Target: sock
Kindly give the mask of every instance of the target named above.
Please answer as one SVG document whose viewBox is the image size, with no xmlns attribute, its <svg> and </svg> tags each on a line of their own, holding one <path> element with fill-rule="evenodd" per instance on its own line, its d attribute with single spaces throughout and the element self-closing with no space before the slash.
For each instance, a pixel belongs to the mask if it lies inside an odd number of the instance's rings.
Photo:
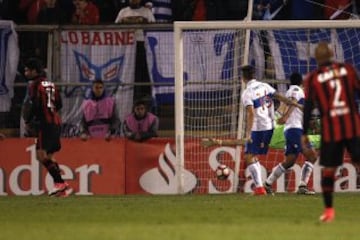
<svg viewBox="0 0 360 240">
<path fill-rule="evenodd" d="M 324 204 L 326 208 L 332 208 L 333 206 L 333 198 L 334 186 L 334 182 L 335 170 L 331 169 L 323 169 L 322 171 L 321 184 L 323 195 Z"/>
<path fill-rule="evenodd" d="M 273 168 L 271 173 L 268 178 L 267 178 L 265 182 L 266 184 L 271 186 L 275 180 L 276 181 L 286 170 L 282 165 L 281 163 L 277 165 L 277 166 Z"/>
<path fill-rule="evenodd" d="M 312 172 L 313 170 L 313 164 L 306 160 L 302 167 L 301 172 L 300 182 L 299 186 L 307 186 L 309 180 Z"/>
<path fill-rule="evenodd" d="M 59 168 L 58 164 L 50 159 L 46 159 L 43 163 L 43 164 L 48 171 L 50 175 L 51 175 L 55 183 L 64 183 L 64 181 L 61 176 L 60 172 L 60 168 Z"/>
<path fill-rule="evenodd" d="M 261 170 L 259 162 L 253 162 L 255 163 L 251 163 L 248 167 L 249 170 L 253 180 L 256 187 L 263 187 L 262 181 L 261 178 Z"/>
</svg>

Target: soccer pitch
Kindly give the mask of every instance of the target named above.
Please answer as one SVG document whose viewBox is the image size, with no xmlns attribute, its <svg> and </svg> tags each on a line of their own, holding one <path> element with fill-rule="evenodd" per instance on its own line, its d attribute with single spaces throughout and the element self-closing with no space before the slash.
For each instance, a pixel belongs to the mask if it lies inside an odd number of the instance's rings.
<svg viewBox="0 0 360 240">
<path fill-rule="evenodd" d="M 305 196 L 287 193 L 270 196 L 252 196 L 248 194 L 206 195 L 185 195 L 167 196 L 161 195 L 87 196 L 71 196 L 67 198 L 58 198 L 43 196 L 21 197 L 0 197 L 0 204 L 0 240 L 36 240 L 49 239 L 54 240 L 71 239 L 78 240 L 147 239 L 166 240 L 189 239 L 236 239 L 240 240 L 277 239 L 315 239 L 319 240 L 340 239 L 360 239 L 360 233 L 357 228 L 360 221 L 359 193 L 335 193 L 336 218 L 334 222 L 325 224 L 318 222 L 318 218 L 323 209 L 322 198 L 320 194 L 312 196 Z"/>
</svg>

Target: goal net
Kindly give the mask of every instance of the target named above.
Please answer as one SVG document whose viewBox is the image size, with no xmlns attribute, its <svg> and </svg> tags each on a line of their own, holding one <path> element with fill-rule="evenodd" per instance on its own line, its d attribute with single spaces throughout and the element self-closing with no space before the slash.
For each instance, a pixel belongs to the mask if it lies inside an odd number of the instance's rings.
<svg viewBox="0 0 360 240">
<path fill-rule="evenodd" d="M 244 163 L 242 147 L 230 147 L 218 146 L 207 148 L 201 146 L 200 141 L 204 138 L 234 139 L 243 137 L 243 129 L 245 125 L 244 112 L 240 99 L 242 87 L 240 67 L 245 64 L 251 64 L 256 68 L 256 79 L 268 82 L 280 91 L 284 93 L 287 89 L 289 77 L 294 71 L 305 75 L 316 67 L 314 56 L 314 48 L 318 42 L 325 41 L 329 43 L 334 51 L 334 59 L 343 62 L 353 63 L 360 70 L 360 22 L 356 20 L 338 21 L 253 21 L 207 22 L 175 22 L 175 81 L 176 147 L 177 169 L 179 173 L 179 193 L 218 193 L 251 192 L 253 187 L 253 183 Z M 300 179 L 300 170 L 304 159 L 299 157 L 297 164 L 274 184 L 276 192 L 293 192 Z M 283 160 L 283 145 L 281 141 L 272 147 L 266 156 L 260 158 L 263 179 L 264 181 L 274 166 Z M 231 174 L 227 180 L 216 180 L 215 169 L 220 164 L 226 164 L 232 169 Z M 320 191 L 320 167 L 316 164 L 310 184 L 315 191 Z M 353 191 L 357 184 L 350 184 L 351 180 L 347 179 L 336 183 L 336 191 Z M 197 178 L 196 186 L 189 186 L 189 171 Z M 355 174 L 350 163 L 349 165 L 348 173 Z"/>
</svg>

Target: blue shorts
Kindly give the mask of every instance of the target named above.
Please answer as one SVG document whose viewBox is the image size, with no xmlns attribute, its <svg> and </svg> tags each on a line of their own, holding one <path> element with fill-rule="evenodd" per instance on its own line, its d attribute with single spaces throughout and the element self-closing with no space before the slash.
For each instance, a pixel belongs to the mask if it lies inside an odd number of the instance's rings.
<svg viewBox="0 0 360 240">
<path fill-rule="evenodd" d="M 245 153 L 249 154 L 260 155 L 266 155 L 268 151 L 269 145 L 270 142 L 273 134 L 273 129 L 269 130 L 263 131 L 252 131 L 251 135 L 252 141 L 251 143 L 247 143 L 245 146 Z"/>
<path fill-rule="evenodd" d="M 285 147 L 285 154 L 286 156 L 292 154 L 297 155 L 302 152 L 301 141 L 301 137 L 303 133 L 303 130 L 298 128 L 290 128 L 285 131 L 284 134 L 286 142 Z"/>
</svg>

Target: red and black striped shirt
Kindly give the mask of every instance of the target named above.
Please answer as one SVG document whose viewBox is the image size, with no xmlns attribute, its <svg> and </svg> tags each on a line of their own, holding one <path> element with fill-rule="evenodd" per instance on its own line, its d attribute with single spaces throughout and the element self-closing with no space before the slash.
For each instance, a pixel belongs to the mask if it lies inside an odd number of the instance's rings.
<svg viewBox="0 0 360 240">
<path fill-rule="evenodd" d="M 32 114 L 36 119 L 40 121 L 40 124 L 52 124 L 59 125 L 61 124 L 61 120 L 60 116 L 58 112 L 62 107 L 62 102 L 61 97 L 58 90 L 52 82 L 48 81 L 43 77 L 39 77 L 30 84 L 29 89 L 29 97 L 33 103 L 32 110 Z"/>
<path fill-rule="evenodd" d="M 359 96 L 360 90 L 360 81 L 353 66 L 352 65 L 333 62 L 321 66 L 317 69 L 309 74 L 304 84 L 305 96 L 304 121 L 304 132 L 308 131 L 312 108 L 316 106 L 319 110 L 321 119 L 321 133 L 322 141 L 327 142 L 334 142 L 352 138 L 356 136 L 360 136 L 360 116 L 356 102 L 356 96 Z"/>
</svg>

